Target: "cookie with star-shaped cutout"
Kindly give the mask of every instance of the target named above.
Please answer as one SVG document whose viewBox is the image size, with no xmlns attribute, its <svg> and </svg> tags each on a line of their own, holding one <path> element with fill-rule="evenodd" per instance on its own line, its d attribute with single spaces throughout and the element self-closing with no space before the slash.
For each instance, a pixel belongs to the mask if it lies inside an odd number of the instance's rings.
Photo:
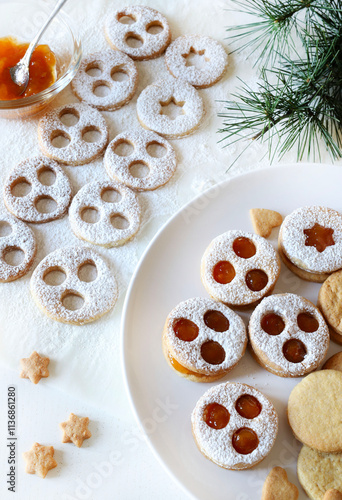
<svg viewBox="0 0 342 500">
<path fill-rule="evenodd" d="M 72 413 L 69 415 L 69 420 L 60 424 L 60 427 L 63 431 L 62 442 L 65 443 L 70 442 L 74 443 L 77 447 L 81 447 L 84 440 L 90 438 L 92 434 L 88 428 L 89 421 L 89 417 L 79 417 Z"/>
<path fill-rule="evenodd" d="M 49 376 L 48 366 L 50 361 L 49 357 L 40 356 L 35 350 L 29 358 L 24 358 L 20 360 L 22 371 L 20 375 L 21 378 L 27 378 L 31 380 L 36 385 L 41 379 L 41 378 L 45 378 Z"/>
<path fill-rule="evenodd" d="M 49 470 L 53 469 L 58 465 L 54 458 L 54 450 L 53 446 L 44 446 L 36 442 L 29 451 L 23 453 L 23 457 L 26 462 L 26 466 L 25 471 L 30 474 L 36 474 L 41 477 L 45 478 Z"/>
</svg>

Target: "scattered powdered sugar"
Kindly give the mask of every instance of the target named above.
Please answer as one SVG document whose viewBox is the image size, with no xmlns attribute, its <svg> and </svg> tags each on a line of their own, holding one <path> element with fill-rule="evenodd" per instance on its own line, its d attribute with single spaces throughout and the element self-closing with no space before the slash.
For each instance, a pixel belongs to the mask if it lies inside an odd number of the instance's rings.
<svg viewBox="0 0 342 500">
<path fill-rule="evenodd" d="M 6 180 L 4 186 L 4 201 L 8 210 L 21 220 L 28 222 L 37 223 L 48 222 L 58 218 L 65 214 L 70 203 L 72 194 L 70 182 L 67 176 L 58 163 L 45 157 L 40 156 L 25 160 L 15 167 Z M 47 213 L 39 212 L 36 205 L 39 200 L 46 198 L 52 198 L 56 203 L 56 209 Z M 22 182 L 27 182 L 31 187 L 31 191 L 24 196 L 15 196 L 12 192 L 13 187 Z M 46 171 L 52 172 L 55 176 L 55 180 L 52 185 L 43 184 L 38 177 Z"/>
<path fill-rule="evenodd" d="M 329 346 L 329 330 L 322 315 L 317 308 L 308 300 L 303 297 L 289 293 L 285 293 L 265 297 L 252 313 L 249 324 L 249 335 L 252 347 L 257 356 L 259 350 L 263 353 L 269 362 L 276 365 L 275 370 L 293 376 L 301 376 L 315 369 L 324 358 Z M 307 352 L 303 361 L 299 363 L 293 363 L 287 360 L 283 353 L 283 344 L 290 339 L 298 339 L 302 341 L 306 348 Z M 282 317 L 285 324 L 284 330 L 278 335 L 269 335 L 261 328 L 261 321 L 264 316 L 270 313 L 274 313 Z M 297 316 L 303 312 L 309 313 L 317 320 L 319 325 L 317 331 L 313 332 L 305 332 L 300 329 L 297 322 Z"/>
<path fill-rule="evenodd" d="M 273 287 L 280 273 L 280 263 L 278 255 L 270 243 L 260 236 L 240 230 L 232 230 L 218 236 L 212 241 L 202 257 L 201 270 L 203 284 L 208 292 L 215 300 L 219 300 L 228 304 L 239 306 L 251 304 L 266 295 Z M 221 261 L 227 261 L 231 263 L 235 270 L 235 276 L 231 282 L 227 284 L 221 284 L 215 281 L 213 274 L 213 270 L 216 264 Z M 268 275 L 268 281 L 266 287 L 259 291 L 253 291 L 248 288 L 246 282 L 246 275 L 249 271 L 255 269 L 262 270 Z M 233 243 L 238 237 L 243 237 L 247 238 L 253 242 L 256 248 L 255 255 L 247 259 L 239 257 L 233 250 Z"/>
<path fill-rule="evenodd" d="M 14 280 L 22 276 L 28 272 L 33 262 L 36 252 L 36 241 L 33 232 L 25 223 L 17 219 L 3 210 L 0 214 L 0 229 L 1 229 L 8 224 L 11 227 L 3 234 L 1 234 L 0 241 L 0 282 L 5 282 Z M 19 265 L 11 265 L 6 262 L 4 258 L 7 251 L 12 249 L 18 249 L 24 251 L 24 257 L 22 261 Z"/>
<path fill-rule="evenodd" d="M 269 453 L 275 441 L 278 429 L 278 417 L 272 403 L 258 390 L 245 384 L 237 383 L 224 383 L 211 388 L 199 399 L 192 413 L 191 419 L 195 438 L 202 452 L 211 460 L 220 466 L 229 469 L 242 468 L 248 468 L 260 461 Z M 238 430 L 246 427 L 251 429 L 258 435 L 259 443 L 257 448 L 249 454 L 245 455 L 239 454 L 232 445 L 232 436 Z M 214 429 L 208 426 L 203 418 L 203 412 L 208 405 L 214 402 L 224 406 L 230 414 L 230 421 L 224 429 Z M 252 395 L 258 400 L 262 407 L 260 414 L 255 419 L 247 419 L 239 415 L 235 407 L 237 399 L 244 394 Z"/>
<path fill-rule="evenodd" d="M 342 268 L 342 214 L 330 208 L 319 206 L 305 206 L 297 209 L 287 216 L 284 220 L 280 230 L 279 239 L 281 247 L 288 258 L 298 267 L 310 272 L 323 273 L 329 273 Z M 306 237 L 304 230 L 312 228 L 316 223 L 326 228 L 333 229 L 333 239 L 335 244 L 327 247 L 323 252 L 319 252 L 314 246 L 305 246 Z"/>
<path fill-rule="evenodd" d="M 111 46 L 124 52 L 134 59 L 141 60 L 155 58 L 162 54 L 170 42 L 171 38 L 171 33 L 167 20 L 161 13 L 154 9 L 144 6 L 128 6 L 115 11 L 110 11 L 106 21 L 105 28 L 106 36 L 108 41 Z M 142 46 L 138 47 L 131 47 L 126 40 L 131 37 L 140 41 Z M 130 24 L 125 24 L 120 21 L 121 17 L 129 16 L 134 22 Z M 162 31 L 151 33 L 148 31 L 154 27 L 158 27 Z"/>
<path fill-rule="evenodd" d="M 168 46 L 165 55 L 165 62 L 168 69 L 173 76 L 177 78 L 179 77 L 185 80 L 192 85 L 203 88 L 210 86 L 217 82 L 223 75 L 227 67 L 228 61 L 228 57 L 226 52 L 221 44 L 210 37 L 197 35 L 186 35 L 179 37 Z M 191 65 L 187 67 L 187 57 L 193 52 L 204 57 L 206 63 L 202 70 Z"/>
<path fill-rule="evenodd" d="M 103 259 L 92 249 L 85 247 L 65 247 L 52 252 L 42 260 L 34 271 L 30 281 L 31 291 L 38 304 L 46 314 L 56 320 L 68 323 L 83 324 L 93 321 L 107 312 L 113 307 L 117 299 L 118 291 L 116 281 Z M 84 305 L 78 310 L 67 309 L 63 304 L 63 298 L 70 293 L 79 294 L 84 300 Z M 88 282 L 81 280 L 78 275 L 81 266 L 89 263 L 96 266 L 97 275 L 95 280 Z M 66 276 L 62 284 L 58 285 L 48 285 L 43 279 L 49 272 L 57 269 L 63 271 Z"/>
<path fill-rule="evenodd" d="M 223 304 L 210 299 L 202 298 L 191 298 L 177 305 L 171 312 L 168 317 L 165 332 L 168 347 L 172 356 L 176 358 L 179 362 L 190 369 L 194 369 L 200 373 L 211 375 L 220 372 L 225 371 L 232 367 L 240 360 L 244 353 L 247 343 L 247 338 L 246 329 L 243 320 L 233 311 Z M 199 329 L 199 333 L 197 338 L 190 342 L 180 340 L 175 334 L 173 327 L 174 321 L 182 318 L 189 319 L 197 325 Z M 217 342 L 222 346 L 225 352 L 225 359 L 221 364 L 217 365 L 210 364 L 204 360 L 201 354 L 201 348 L 204 343 L 211 340 Z M 229 327 L 227 331 L 221 332 L 217 332 L 208 327 L 204 321 L 204 314 L 209 310 L 219 311 L 229 320 Z"/>
<path fill-rule="evenodd" d="M 74 232 L 78 237 L 94 244 L 109 247 L 121 245 L 134 236 L 138 230 L 140 225 L 140 215 L 141 211 L 139 203 L 134 192 L 123 184 L 111 181 L 97 181 L 84 185 L 75 196 L 72 201 L 69 212 L 69 217 L 71 226 Z M 87 222 L 82 219 L 82 212 L 88 208 L 98 211 L 99 220 L 96 222 Z M 115 228 L 111 219 L 116 216 L 123 217 L 129 223 L 127 228 Z M 119 199 L 116 201 L 104 201 L 103 197 L 106 192 L 113 194 Z"/>
<path fill-rule="evenodd" d="M 44 154 L 53 159 L 65 164 L 76 165 L 81 165 L 90 162 L 99 156 L 104 150 L 108 142 L 108 128 L 105 119 L 99 111 L 88 105 L 83 103 L 75 103 L 62 106 L 49 112 L 39 121 L 38 128 L 38 133 L 40 145 Z M 69 144 L 64 147 L 55 147 L 52 143 L 53 139 L 59 136 L 62 136 L 70 140 Z M 73 114 L 78 121 L 75 125 L 68 126 L 61 122 L 61 118 L 67 114 Z M 84 140 L 84 134 L 91 131 L 97 131 L 100 135 L 99 140 L 95 142 L 88 142 Z"/>
<path fill-rule="evenodd" d="M 177 165 L 175 152 L 170 143 L 156 133 L 142 129 L 137 129 L 124 132 L 120 134 L 111 142 L 107 148 L 104 159 L 105 166 L 109 176 L 117 180 L 138 191 L 149 190 L 155 189 L 165 184 L 172 177 Z M 145 177 L 136 177 L 131 174 L 130 167 L 136 163 L 141 163 L 147 166 L 151 172 Z M 128 156 L 121 156 L 115 153 L 115 148 L 122 143 L 129 143 L 134 147 L 134 151 Z M 148 154 L 147 147 L 153 145 L 160 145 L 164 148 L 165 154 L 161 157 L 154 157 Z"/>
<path fill-rule="evenodd" d="M 88 55 L 83 58 L 78 72 L 71 83 L 72 88 L 77 97 L 100 110 L 114 110 L 119 108 L 128 102 L 133 96 L 137 86 L 138 78 L 138 74 L 136 66 L 133 60 L 121 51 L 115 50 L 107 50 Z M 94 93 L 96 87 L 104 85 L 109 89 L 108 95 L 100 96 Z M 124 81 L 115 81 L 113 77 L 117 71 L 126 74 L 128 78 Z M 86 71 L 92 68 L 97 68 L 100 72 L 100 76 L 93 76 Z"/>
</svg>

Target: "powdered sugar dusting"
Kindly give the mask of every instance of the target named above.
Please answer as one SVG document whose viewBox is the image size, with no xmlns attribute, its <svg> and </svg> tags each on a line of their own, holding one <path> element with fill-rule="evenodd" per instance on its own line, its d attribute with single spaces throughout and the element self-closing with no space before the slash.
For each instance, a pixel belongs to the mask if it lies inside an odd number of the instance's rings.
<svg viewBox="0 0 342 500">
<path fill-rule="evenodd" d="M 194 434 L 201 450 L 211 460 L 220 466 L 229 469 L 242 468 L 248 468 L 260 461 L 269 453 L 275 441 L 278 429 L 278 417 L 272 404 L 260 391 L 248 385 L 239 383 L 224 383 L 209 389 L 199 400 L 191 416 Z M 258 447 L 248 455 L 239 454 L 232 445 L 232 435 L 239 429 L 249 427 L 257 434 L 259 441 Z M 228 425 L 222 429 L 214 429 L 208 426 L 203 418 L 203 413 L 207 405 L 215 402 L 222 405 L 228 410 L 230 417 Z M 237 399 L 244 394 L 252 395 L 258 400 L 262 407 L 260 414 L 254 419 L 247 419 L 239 415 L 235 408 Z"/>
</svg>

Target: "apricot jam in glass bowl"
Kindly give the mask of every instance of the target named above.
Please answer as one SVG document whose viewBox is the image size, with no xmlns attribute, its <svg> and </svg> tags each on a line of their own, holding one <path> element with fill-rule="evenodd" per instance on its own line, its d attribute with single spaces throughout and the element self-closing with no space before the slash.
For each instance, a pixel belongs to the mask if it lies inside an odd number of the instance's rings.
<svg viewBox="0 0 342 500">
<path fill-rule="evenodd" d="M 30 68 L 30 81 L 28 89 L 23 96 L 15 96 L 16 89 L 11 86 L 11 82 L 4 80 L 1 75 L 4 65 L 13 66 L 22 58 L 21 52 L 25 53 L 26 47 L 36 34 L 51 12 L 54 3 L 32 0 L 28 2 L 12 0 L 0 3 L 0 118 L 24 118 L 40 112 L 69 84 L 77 72 L 82 56 L 81 42 L 71 19 L 62 11 L 55 17 L 41 39 L 32 58 Z M 18 51 L 18 61 L 13 61 L 13 50 Z M 22 45 L 21 49 L 13 47 L 9 51 L 12 43 Z M 9 54 L 5 58 L 1 57 L 5 53 Z"/>
</svg>

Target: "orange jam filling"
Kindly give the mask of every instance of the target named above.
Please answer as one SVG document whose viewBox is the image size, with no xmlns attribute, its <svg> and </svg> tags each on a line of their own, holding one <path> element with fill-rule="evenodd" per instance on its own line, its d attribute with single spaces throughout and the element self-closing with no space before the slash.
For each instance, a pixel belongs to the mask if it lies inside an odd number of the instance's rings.
<svg viewBox="0 0 342 500">
<path fill-rule="evenodd" d="M 210 340 L 201 345 L 201 355 L 204 360 L 205 361 L 210 364 L 217 365 L 221 364 L 225 359 L 225 355 L 226 357 L 225 351 L 221 345 L 217 342 Z"/>
<path fill-rule="evenodd" d="M 300 313 L 297 318 L 297 323 L 300 329 L 303 331 L 310 333 L 317 331 L 319 324 L 317 320 L 311 314 L 307 313 Z"/>
<path fill-rule="evenodd" d="M 232 442 L 234 449 L 239 453 L 245 455 L 249 454 L 254 451 L 257 447 L 259 443 L 259 439 L 255 432 L 251 429 L 247 428 L 242 428 L 238 430 L 233 434 Z"/>
<path fill-rule="evenodd" d="M 56 59 L 54 54 L 50 49 L 48 45 L 41 45 L 37 46 L 33 53 L 29 67 L 30 73 L 29 83 L 25 92 L 20 96 L 21 88 L 12 81 L 9 69 L 17 64 L 24 55 L 29 45 L 28 43 L 20 43 L 14 38 L 10 37 L 0 38 L 0 100 L 13 100 L 18 99 L 36 94 L 50 87 L 56 81 Z"/>
<path fill-rule="evenodd" d="M 327 247 L 335 244 L 332 234 L 333 235 L 334 230 L 330 228 L 326 228 L 316 223 L 311 229 L 304 230 L 304 233 L 306 236 L 305 246 L 314 246 L 320 253 L 324 251 Z"/>
<path fill-rule="evenodd" d="M 224 332 L 228 330 L 229 326 L 229 322 L 227 318 L 220 311 L 210 310 L 205 313 L 203 318 L 206 325 L 207 326 L 211 329 L 217 332 Z"/>
<path fill-rule="evenodd" d="M 230 419 L 230 415 L 227 409 L 223 406 L 217 403 L 211 403 L 204 409 L 203 416 L 204 420 L 208 426 L 214 429 L 221 429 L 227 426 Z"/>
<path fill-rule="evenodd" d="M 240 397 L 237 401 L 235 406 L 238 413 L 243 417 L 249 419 L 253 419 L 257 417 L 260 413 L 262 409 L 261 405 L 255 397 L 251 395 L 245 394 Z"/>
<path fill-rule="evenodd" d="M 173 329 L 175 334 L 180 340 L 188 342 L 192 341 L 196 339 L 199 333 L 199 328 L 195 323 L 190 320 L 183 318 L 179 318 L 181 319 L 176 320 L 173 325 Z"/>
<path fill-rule="evenodd" d="M 233 249 L 236 254 L 237 255 L 242 258 L 247 259 L 255 255 L 256 253 L 256 248 L 253 242 L 249 239 L 245 237 L 240 237 L 236 239 L 235 239 L 233 243 Z"/>
<path fill-rule="evenodd" d="M 200 377 L 202 375 L 197 373 L 196 373 L 188 369 L 182 365 L 168 352 L 168 357 L 171 364 L 174 369 L 179 372 L 188 375 L 195 375 Z"/>
<path fill-rule="evenodd" d="M 246 276 L 246 283 L 248 287 L 251 291 L 260 291 L 264 288 L 265 288 L 268 282 L 268 277 L 267 275 L 264 271 L 256 269 L 248 272 Z"/>
<path fill-rule="evenodd" d="M 284 344 L 283 349 L 283 353 L 286 359 L 291 362 L 294 363 L 299 363 L 303 361 L 307 352 L 304 343 L 297 339 L 290 339 Z"/>
<path fill-rule="evenodd" d="M 215 281 L 221 284 L 227 284 L 231 282 L 234 278 L 235 276 L 235 270 L 231 263 L 227 261 L 219 261 L 215 266 L 213 270 L 213 277 Z"/>
<path fill-rule="evenodd" d="M 285 324 L 282 318 L 278 315 L 274 313 L 269 313 L 262 318 L 261 322 L 261 326 L 262 328 L 267 334 L 272 335 L 278 335 L 284 330 L 285 326 Z"/>
</svg>

